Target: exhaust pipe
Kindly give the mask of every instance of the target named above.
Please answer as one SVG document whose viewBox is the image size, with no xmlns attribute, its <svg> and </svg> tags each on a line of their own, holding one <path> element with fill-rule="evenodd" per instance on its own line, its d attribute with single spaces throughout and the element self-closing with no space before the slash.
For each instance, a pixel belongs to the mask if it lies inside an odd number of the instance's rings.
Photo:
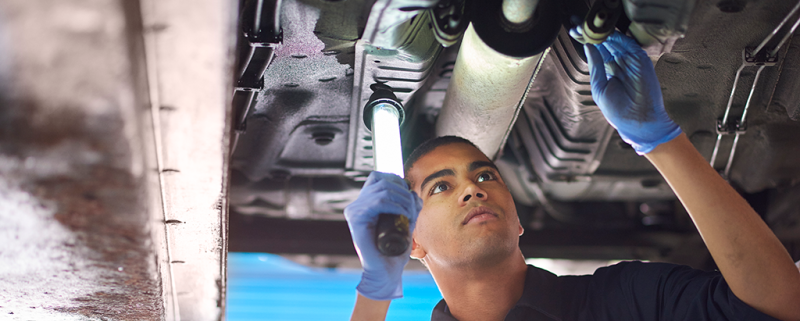
<svg viewBox="0 0 800 321">
<path fill-rule="evenodd" d="M 436 126 L 436 136 L 454 135 L 469 139 L 491 159 L 496 157 L 506 140 L 531 84 L 548 48 L 554 41 L 561 27 L 555 0 L 505 0 L 501 1 L 478 1 L 472 12 L 478 13 L 464 34 L 452 76 Z"/>
</svg>

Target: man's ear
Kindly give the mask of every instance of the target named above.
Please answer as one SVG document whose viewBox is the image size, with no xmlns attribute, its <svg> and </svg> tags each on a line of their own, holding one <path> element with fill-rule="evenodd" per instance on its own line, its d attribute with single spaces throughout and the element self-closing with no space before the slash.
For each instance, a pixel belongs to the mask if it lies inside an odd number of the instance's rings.
<svg viewBox="0 0 800 321">
<path fill-rule="evenodd" d="M 517 225 L 519 226 L 519 236 L 522 236 L 524 232 L 524 228 L 520 225 L 522 224 Z"/>
<path fill-rule="evenodd" d="M 412 258 L 419 259 L 423 259 L 427 254 L 425 250 L 416 242 L 415 238 L 412 237 L 412 249 L 410 255 Z"/>
</svg>

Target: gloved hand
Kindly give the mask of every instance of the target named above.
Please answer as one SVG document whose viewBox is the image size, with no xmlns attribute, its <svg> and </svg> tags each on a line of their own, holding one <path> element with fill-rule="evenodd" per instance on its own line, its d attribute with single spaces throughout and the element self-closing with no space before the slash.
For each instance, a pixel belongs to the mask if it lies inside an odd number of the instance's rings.
<svg viewBox="0 0 800 321">
<path fill-rule="evenodd" d="M 681 129 L 668 115 L 665 110 L 660 86 L 652 62 L 636 41 L 615 31 L 606 41 L 599 45 L 585 44 L 584 48 L 590 68 L 592 97 L 610 124 L 615 127 L 623 140 L 628 143 L 641 155 L 648 153 L 660 144 L 670 141 L 682 133 Z M 576 27 L 569 33 L 574 36 L 582 34 L 580 28 Z"/>
<path fill-rule="evenodd" d="M 365 183 L 357 199 L 345 208 L 344 213 L 357 251 L 363 268 L 362 278 L 356 290 L 362 295 L 373 300 L 390 300 L 402 297 L 402 270 L 409 260 L 411 247 L 402 255 L 391 257 L 385 256 L 379 252 L 375 240 L 375 229 L 379 214 L 384 213 L 404 215 L 409 218 L 409 234 L 413 232 L 418 215 L 422 207 L 422 201 L 414 192 L 410 191 L 406 182 L 397 175 L 379 172 L 372 172 Z"/>
</svg>

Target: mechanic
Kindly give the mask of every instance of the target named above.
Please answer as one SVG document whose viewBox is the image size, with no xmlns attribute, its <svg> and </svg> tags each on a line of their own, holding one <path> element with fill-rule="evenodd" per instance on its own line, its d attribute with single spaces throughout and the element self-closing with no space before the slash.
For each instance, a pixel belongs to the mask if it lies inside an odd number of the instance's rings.
<svg viewBox="0 0 800 321">
<path fill-rule="evenodd" d="M 687 210 L 719 268 L 719 272 L 704 272 L 684 266 L 662 263 L 625 262 L 597 269 L 593 275 L 558 277 L 547 271 L 526 264 L 519 246 L 519 237 L 523 232 L 509 191 L 493 163 L 468 140 L 451 136 L 435 138 L 417 148 L 406 163 L 406 181 L 395 175 L 376 172 L 371 173 L 358 198 L 344 210 L 363 269 L 352 320 L 384 320 L 391 300 L 402 297 L 401 274 L 410 256 L 420 260 L 430 271 L 443 297 L 432 313 L 433 320 L 800 320 L 800 273 L 782 244 L 748 203 L 720 177 L 666 113 L 659 84 L 651 60 L 635 41 L 617 32 L 601 45 L 584 45 L 590 69 L 593 98 L 610 124 L 618 130 L 620 136 L 659 170 Z M 374 243 L 374 225 L 380 212 L 404 214 L 411 220 L 412 244 L 406 255 L 386 257 L 379 254 Z"/>
</svg>

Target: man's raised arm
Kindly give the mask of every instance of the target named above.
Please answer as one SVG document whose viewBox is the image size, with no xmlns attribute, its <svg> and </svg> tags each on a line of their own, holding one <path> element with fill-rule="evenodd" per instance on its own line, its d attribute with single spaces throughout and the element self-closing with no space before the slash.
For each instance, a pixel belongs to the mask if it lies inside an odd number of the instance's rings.
<svg viewBox="0 0 800 321">
<path fill-rule="evenodd" d="M 389 300 L 382 301 L 370 299 L 358 293 L 353 312 L 351 316 L 351 321 L 366 321 L 385 320 L 386 315 L 391 301 Z"/>
<path fill-rule="evenodd" d="M 635 41 L 615 32 L 601 45 L 586 45 L 585 50 L 589 61 L 593 97 L 607 119 L 618 131 L 623 140 L 631 144 L 638 153 L 647 157 L 666 179 L 690 215 L 731 290 L 739 299 L 756 309 L 773 317 L 785 320 L 800 320 L 800 273 L 778 239 L 750 206 L 706 161 L 666 113 L 658 81 L 651 61 Z"/>
<path fill-rule="evenodd" d="M 800 273 L 791 258 L 778 239 L 759 216 L 735 190 L 725 182 L 697 151 L 685 135 L 681 135 L 675 139 L 659 146 L 645 156 L 652 162 L 665 178 L 685 206 L 731 290 L 741 300 L 759 311 L 783 320 L 800 320 Z"/>
<path fill-rule="evenodd" d="M 422 201 L 415 193 L 410 191 L 405 181 L 397 175 L 378 172 L 373 172 L 369 176 L 356 200 L 345 208 L 344 214 L 348 224 L 354 244 L 363 268 L 362 278 L 357 288 L 358 295 L 351 320 L 384 320 L 392 299 L 402 298 L 402 272 L 410 257 L 410 248 L 402 255 L 391 257 L 384 256 L 379 252 L 375 243 L 375 230 L 379 214 L 386 213 L 403 215 L 409 218 L 409 233 L 413 233 L 418 215 L 422 207 Z"/>
</svg>

